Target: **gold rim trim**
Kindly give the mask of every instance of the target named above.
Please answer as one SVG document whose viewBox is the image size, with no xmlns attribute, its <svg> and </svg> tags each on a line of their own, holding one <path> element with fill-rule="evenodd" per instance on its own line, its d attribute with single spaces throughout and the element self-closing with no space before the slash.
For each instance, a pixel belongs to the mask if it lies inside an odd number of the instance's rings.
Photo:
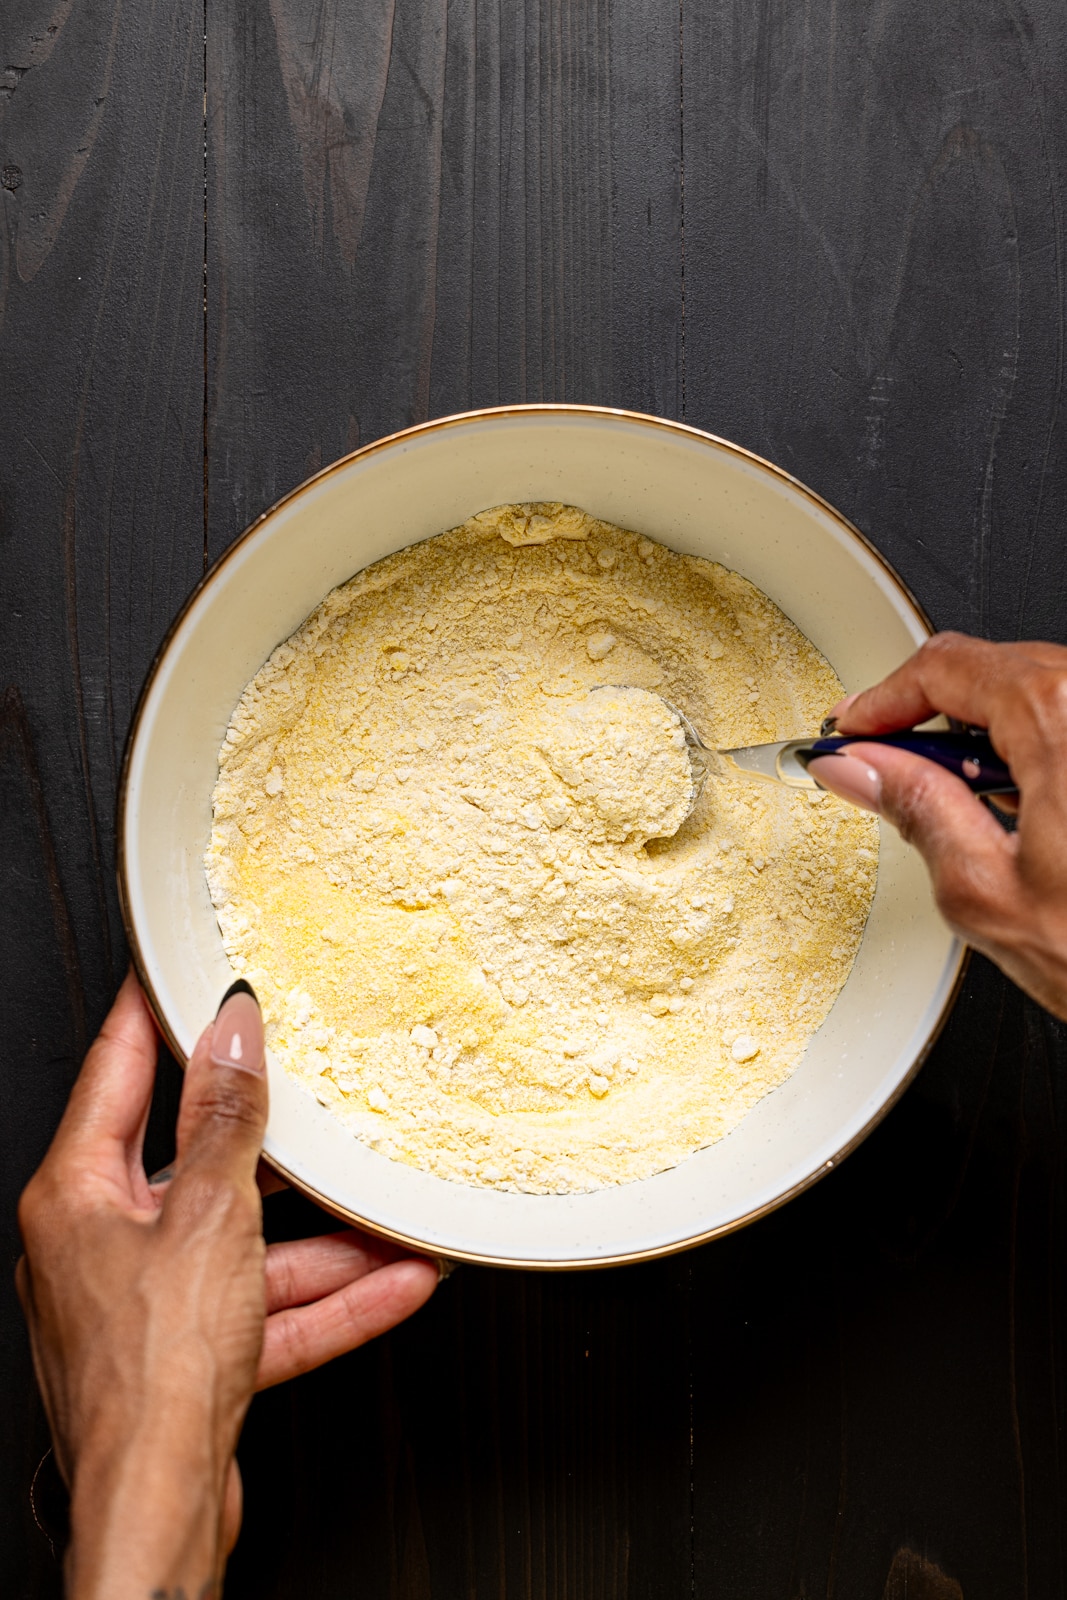
<svg viewBox="0 0 1067 1600">
<path fill-rule="evenodd" d="M 146 704 L 170 646 L 205 590 L 214 583 L 219 573 L 269 518 L 321 481 L 358 461 L 404 441 L 474 421 L 508 417 L 559 416 L 617 419 L 679 434 L 745 459 L 791 487 L 822 510 L 870 555 L 912 610 L 928 637 L 935 631 L 930 617 L 898 573 L 862 531 L 822 496 L 782 468 L 745 447 L 688 424 L 618 408 L 546 402 L 477 409 L 430 420 L 380 438 L 334 461 L 279 498 L 235 539 L 202 576 L 169 626 L 154 656 L 136 704 L 124 750 L 117 801 L 116 858 L 120 910 L 134 968 L 168 1048 L 184 1068 L 188 1061 L 165 1015 L 147 971 L 129 901 L 125 841 L 129 778 L 133 752 Z M 820 1167 L 772 1201 L 732 1221 L 664 1245 L 615 1255 L 557 1261 L 496 1256 L 449 1247 L 444 1253 L 457 1262 L 522 1270 L 578 1271 L 641 1263 L 683 1252 L 749 1226 L 800 1195 L 839 1166 L 892 1110 L 919 1072 L 941 1034 L 961 988 L 971 952 L 958 943 L 953 981 L 928 1038 L 894 1092 L 855 1136 Z M 262 1157 L 292 1188 L 341 1221 L 421 1254 L 440 1256 L 442 1248 L 369 1219 L 339 1204 L 294 1175 L 276 1158 Z"/>
</svg>

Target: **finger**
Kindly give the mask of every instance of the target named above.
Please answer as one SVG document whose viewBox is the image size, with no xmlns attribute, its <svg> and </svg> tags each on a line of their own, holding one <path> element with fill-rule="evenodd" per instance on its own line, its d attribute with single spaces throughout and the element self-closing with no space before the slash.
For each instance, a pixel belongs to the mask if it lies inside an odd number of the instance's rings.
<svg viewBox="0 0 1067 1600">
<path fill-rule="evenodd" d="M 270 1245 L 266 1258 L 266 1304 L 268 1313 L 317 1301 L 403 1255 L 400 1248 L 349 1230 L 343 1232 Z"/>
<path fill-rule="evenodd" d="M 380 1267 L 323 1299 L 303 1307 L 276 1312 L 266 1320 L 263 1346 L 256 1381 L 257 1391 L 304 1373 L 379 1336 L 415 1312 L 428 1300 L 439 1280 L 436 1265 L 420 1258 L 408 1258 Z"/>
<path fill-rule="evenodd" d="M 236 1459 L 231 1459 L 228 1467 L 221 1522 L 221 1540 L 223 1551 L 227 1557 L 231 1554 L 239 1535 L 243 1513 L 243 1484 Z M 215 1594 L 214 1586 L 207 1590 L 208 1595 Z"/>
<path fill-rule="evenodd" d="M 880 733 L 913 726 L 939 713 L 988 728 L 996 694 L 1013 665 L 1012 654 L 1023 647 L 999 645 L 960 634 L 944 633 L 933 636 L 913 656 L 880 683 L 846 699 L 831 711 L 842 733 Z"/>
<path fill-rule="evenodd" d="M 169 1166 L 154 1173 L 147 1180 L 147 1207 L 158 1212 L 162 1207 L 175 1174 L 173 1161 Z"/>
<path fill-rule="evenodd" d="M 824 789 L 855 806 L 880 815 L 881 807 L 881 778 L 879 772 L 851 752 L 859 747 L 852 747 L 848 753 L 832 753 L 812 759 L 808 764 L 808 774 Z"/>
<path fill-rule="evenodd" d="M 289 1190 L 289 1184 L 261 1157 L 257 1165 L 255 1179 L 261 1198 L 265 1198 Z M 160 1207 L 167 1189 L 174 1176 L 174 1168 L 173 1164 L 153 1174 L 148 1180 L 151 1200 Z"/>
<path fill-rule="evenodd" d="M 264 1198 L 288 1189 L 289 1185 L 261 1158 L 258 1163 L 256 1171 L 256 1184 L 260 1194 Z M 174 1176 L 174 1162 L 152 1174 L 148 1179 L 149 1202 L 158 1208 L 162 1206 L 165 1194 Z"/>
<path fill-rule="evenodd" d="M 1015 643 L 1010 646 L 1012 650 L 1040 665 L 1052 667 L 1062 671 L 1067 671 L 1067 647 L 1042 641 L 1027 640 Z"/>
<path fill-rule="evenodd" d="M 145 1199 L 141 1151 L 155 1078 L 158 1044 L 154 1021 L 132 970 L 123 983 L 114 1003 L 84 1061 L 53 1144 L 53 1158 L 65 1160 L 76 1159 L 79 1169 L 116 1182 L 140 1203 Z"/>
<path fill-rule="evenodd" d="M 189 1062 L 180 1103 L 176 1142 L 175 1174 L 167 1196 L 168 1202 L 177 1195 L 184 1177 L 193 1168 L 216 1177 L 253 1185 L 268 1112 L 268 1093 L 265 1069 L 263 1024 L 258 1004 L 248 984 L 227 993 L 212 1028 L 201 1036 Z"/>
<path fill-rule="evenodd" d="M 266 1197 L 287 1189 L 290 1185 L 262 1158 L 257 1166 L 256 1180 L 261 1196 Z"/>
<path fill-rule="evenodd" d="M 820 784 L 842 798 L 879 813 L 896 826 L 903 837 L 920 851 L 929 867 L 939 908 L 949 925 L 973 941 L 988 941 L 991 932 L 1003 931 L 1003 922 L 1018 897 L 1017 848 L 1013 837 L 1007 834 L 961 780 L 928 760 L 890 747 L 862 743 L 851 746 L 847 755 L 831 755 L 811 761 L 809 771 Z"/>
<path fill-rule="evenodd" d="M 1067 672 L 1067 649 L 1035 641 L 996 644 L 961 634 L 945 633 L 931 637 L 918 652 L 880 683 L 867 690 L 844 697 L 829 713 L 842 733 L 878 733 L 910 726 L 941 713 L 965 722 L 992 728 L 998 710 L 1003 708 L 1006 694 L 1037 674 L 1043 677 Z"/>
</svg>

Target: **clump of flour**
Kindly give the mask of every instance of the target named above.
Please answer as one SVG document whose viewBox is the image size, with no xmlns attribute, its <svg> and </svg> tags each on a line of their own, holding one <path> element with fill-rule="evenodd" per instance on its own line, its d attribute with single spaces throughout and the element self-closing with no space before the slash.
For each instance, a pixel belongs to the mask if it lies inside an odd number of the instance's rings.
<svg viewBox="0 0 1067 1600">
<path fill-rule="evenodd" d="M 657 695 L 635 687 L 597 686 L 585 696 L 543 716 L 536 746 L 550 771 L 561 781 L 583 818 L 585 837 L 591 843 L 644 844 L 654 837 L 672 837 L 688 814 L 694 795 L 694 778 L 680 719 Z"/>
<path fill-rule="evenodd" d="M 375 1149 L 450 1179 L 537 1192 L 568 1192 L 643 1178 L 720 1137 L 792 1070 L 850 969 L 875 887 L 877 824 L 828 797 L 722 778 L 707 784 L 690 816 L 694 781 L 675 705 L 680 705 L 713 747 L 792 737 L 815 728 L 842 688 L 823 659 L 774 605 L 740 577 L 558 504 L 498 507 L 371 567 L 332 593 L 247 685 L 222 747 L 206 873 L 231 963 L 253 983 L 263 1003 L 269 1042 L 282 1064 Z"/>
</svg>

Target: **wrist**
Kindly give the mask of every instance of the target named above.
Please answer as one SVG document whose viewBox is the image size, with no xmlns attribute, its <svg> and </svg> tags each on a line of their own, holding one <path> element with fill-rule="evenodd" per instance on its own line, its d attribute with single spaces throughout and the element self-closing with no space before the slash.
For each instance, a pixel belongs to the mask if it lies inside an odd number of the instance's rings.
<svg viewBox="0 0 1067 1600">
<path fill-rule="evenodd" d="M 70 1538 L 66 1567 L 68 1600 L 141 1600 L 157 1591 L 182 1592 L 191 1600 L 212 1594 L 222 1565 L 220 1538 L 223 1498 L 229 1460 L 214 1449 L 209 1419 L 200 1427 L 181 1426 L 161 1415 L 143 1421 L 121 1441 L 100 1439 L 88 1444 L 75 1465 L 71 1487 Z"/>
</svg>

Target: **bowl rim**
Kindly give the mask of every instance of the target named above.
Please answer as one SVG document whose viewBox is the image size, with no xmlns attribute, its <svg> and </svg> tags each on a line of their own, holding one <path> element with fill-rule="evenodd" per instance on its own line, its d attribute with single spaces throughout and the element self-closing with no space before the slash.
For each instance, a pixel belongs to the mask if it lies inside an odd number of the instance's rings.
<svg viewBox="0 0 1067 1600">
<path fill-rule="evenodd" d="M 744 446 L 684 422 L 622 408 L 573 403 L 533 402 L 478 408 L 425 420 L 367 443 L 319 469 L 262 511 L 207 568 L 179 609 L 154 654 L 136 703 L 125 742 L 116 801 L 116 873 L 120 912 L 133 966 L 163 1039 L 183 1070 L 189 1062 L 168 1022 L 150 979 L 132 910 L 127 877 L 126 829 L 132 756 L 149 696 L 173 641 L 203 592 L 215 582 L 220 572 L 264 522 L 328 476 L 402 441 L 472 422 L 516 416 L 568 416 L 619 420 L 673 433 L 717 447 L 752 463 L 806 497 L 825 513 L 873 559 L 914 612 L 929 637 L 936 631 L 929 615 L 897 571 L 870 539 L 828 500 L 780 466 Z M 575 1271 L 629 1265 L 677 1254 L 744 1228 L 782 1207 L 839 1166 L 892 1110 L 916 1077 L 939 1038 L 959 994 L 970 959 L 970 948 L 957 938 L 954 945 L 955 972 L 933 1027 L 907 1072 L 866 1124 L 823 1165 L 771 1200 L 737 1218 L 660 1245 L 608 1255 L 558 1261 L 494 1256 L 478 1251 L 451 1250 L 447 1259 L 491 1267 L 546 1271 Z M 428 1254 L 425 1241 L 366 1218 L 335 1201 L 289 1171 L 276 1157 L 259 1157 L 293 1189 L 342 1222 L 421 1254 Z"/>
</svg>

